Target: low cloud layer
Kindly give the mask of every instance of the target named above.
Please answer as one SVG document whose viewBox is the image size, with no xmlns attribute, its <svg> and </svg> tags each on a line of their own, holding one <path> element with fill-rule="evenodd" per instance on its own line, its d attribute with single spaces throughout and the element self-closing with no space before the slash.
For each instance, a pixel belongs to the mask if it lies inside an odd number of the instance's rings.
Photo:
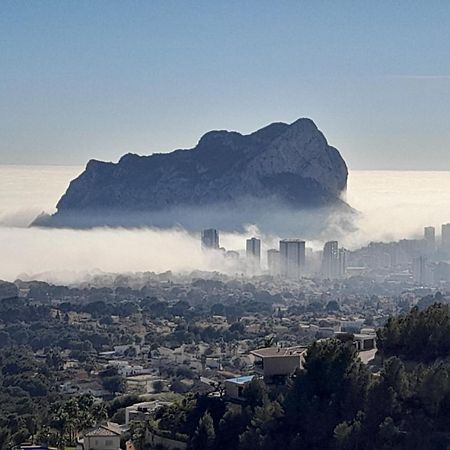
<svg viewBox="0 0 450 450">
<path fill-rule="evenodd" d="M 344 240 L 346 245 L 351 248 L 364 245 L 371 241 L 392 241 L 404 238 L 415 238 L 422 237 L 424 226 L 435 226 L 439 236 L 441 224 L 450 222 L 450 172 L 390 171 L 352 171 L 349 177 L 347 200 L 360 213 L 355 220 L 355 232 L 348 235 Z"/>
<path fill-rule="evenodd" d="M 118 273 L 150 271 L 155 272 L 163 272 L 169 270 L 176 272 L 189 272 L 194 270 L 217 271 L 234 274 L 245 268 L 245 258 L 241 258 L 241 263 L 236 263 L 231 259 L 224 256 L 223 252 L 205 252 L 201 250 L 199 233 L 190 233 L 181 229 L 160 230 L 154 229 L 120 229 L 102 228 L 87 230 L 0 227 L 0 247 L 2 251 L 0 271 L 0 279 L 13 280 L 18 277 L 39 279 L 67 283 L 83 279 L 86 274 L 94 272 L 107 272 Z M 250 227 L 246 233 L 221 233 L 220 242 L 226 249 L 239 250 L 244 257 L 245 241 L 247 237 L 260 234 L 255 227 Z M 275 238 L 266 237 L 263 242 L 263 251 L 278 243 Z"/>
<path fill-rule="evenodd" d="M 213 254 L 206 254 L 201 251 L 199 234 L 176 228 L 163 230 L 154 228 L 136 229 L 122 229 L 100 228 L 84 230 L 26 228 L 30 221 L 42 210 L 52 212 L 54 205 L 70 180 L 79 170 L 72 168 L 52 168 L 41 171 L 35 168 L 21 174 L 19 169 L 9 170 L 8 178 L 0 166 L 0 279 L 13 280 L 23 274 L 53 281 L 67 282 L 82 278 L 84 274 L 96 271 L 113 272 L 167 271 L 186 272 L 194 270 L 217 270 L 234 273 L 241 268 L 226 259 Z M 351 232 L 349 226 L 343 226 L 342 218 L 332 217 L 326 224 L 318 223 L 318 219 L 301 212 L 288 214 L 284 212 L 275 221 L 279 223 L 284 221 L 290 231 L 283 234 L 258 229 L 256 225 L 247 226 L 243 231 L 231 233 L 221 233 L 221 245 L 228 249 L 244 251 L 246 238 L 256 235 L 263 239 L 263 251 L 277 246 L 279 237 L 296 237 L 308 239 L 310 246 L 319 249 L 324 241 L 338 238 L 342 245 L 352 249 L 372 241 L 383 240 L 387 241 L 420 236 L 424 225 L 433 225 L 437 227 L 442 223 L 450 222 L 450 203 L 447 198 L 450 187 L 450 174 L 443 172 L 359 172 L 351 172 L 347 200 L 359 213 L 354 219 L 355 228 Z"/>
</svg>

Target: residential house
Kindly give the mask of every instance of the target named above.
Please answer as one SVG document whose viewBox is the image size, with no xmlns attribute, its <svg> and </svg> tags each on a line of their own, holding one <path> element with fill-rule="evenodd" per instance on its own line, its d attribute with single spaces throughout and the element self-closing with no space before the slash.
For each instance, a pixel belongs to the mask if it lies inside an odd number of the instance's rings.
<svg viewBox="0 0 450 450">
<path fill-rule="evenodd" d="M 86 433 L 77 445 L 76 450 L 120 450 L 121 432 L 119 428 L 116 424 L 107 423 L 107 424 L 98 426 Z"/>
<path fill-rule="evenodd" d="M 364 351 L 376 349 L 376 342 L 377 338 L 376 334 L 355 334 L 354 337 L 354 344 L 357 350 L 360 351 Z"/>
<path fill-rule="evenodd" d="M 252 376 L 244 376 L 232 378 L 225 380 L 225 394 L 228 399 L 237 401 L 241 401 L 245 400 L 244 393 L 245 388 L 248 384 L 256 378 L 253 374 Z"/>
<path fill-rule="evenodd" d="M 150 414 L 163 407 L 172 405 L 172 402 L 165 402 L 157 400 L 154 401 L 137 403 L 125 408 L 125 423 L 127 427 L 131 422 L 136 421 L 145 421 L 150 415 Z"/>
<path fill-rule="evenodd" d="M 294 373 L 298 369 L 303 368 L 304 359 L 307 349 L 306 347 L 298 346 L 293 347 L 272 347 L 264 348 L 252 351 L 251 354 L 255 357 L 254 368 L 256 373 L 263 376 L 266 383 L 276 383 L 285 381 L 286 378 Z"/>
</svg>

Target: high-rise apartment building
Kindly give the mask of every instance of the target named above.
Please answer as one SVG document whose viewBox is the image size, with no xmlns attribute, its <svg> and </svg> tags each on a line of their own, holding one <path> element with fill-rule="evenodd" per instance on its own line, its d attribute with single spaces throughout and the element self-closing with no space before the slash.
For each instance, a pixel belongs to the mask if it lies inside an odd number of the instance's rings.
<svg viewBox="0 0 450 450">
<path fill-rule="evenodd" d="M 206 229 L 202 231 L 201 240 L 202 245 L 202 249 L 219 249 L 219 234 L 217 230 L 215 229 Z"/>
<path fill-rule="evenodd" d="M 436 237 L 435 228 L 431 226 L 429 226 L 424 228 L 424 238 L 425 242 L 426 250 L 429 253 L 434 252 L 436 248 Z"/>
<path fill-rule="evenodd" d="M 280 240 L 280 271 L 283 276 L 290 278 L 299 278 L 305 271 L 305 241 L 294 239 L 296 240 Z"/>
<path fill-rule="evenodd" d="M 432 279 L 433 275 L 431 267 L 428 262 L 427 258 L 423 256 L 414 259 L 412 263 L 412 269 L 413 281 L 417 284 L 424 285 L 428 285 L 432 283 Z"/>
<path fill-rule="evenodd" d="M 339 277 L 339 247 L 337 241 L 332 241 L 325 243 L 323 251 L 322 262 L 322 273 L 325 278 L 332 279 Z"/>
<path fill-rule="evenodd" d="M 342 248 L 340 249 L 339 250 L 338 260 L 339 268 L 339 276 L 343 278 L 346 274 L 347 268 L 347 250 L 343 248 Z"/>
<path fill-rule="evenodd" d="M 443 224 L 441 230 L 441 240 L 442 250 L 449 252 L 450 250 L 450 223 L 446 224 Z"/>
<path fill-rule="evenodd" d="M 259 264 L 260 263 L 261 255 L 261 243 L 260 239 L 254 238 L 254 237 L 250 239 L 247 239 L 246 244 L 246 257 L 255 261 Z"/>
<path fill-rule="evenodd" d="M 261 240 L 253 237 L 246 241 L 246 254 L 248 266 L 247 266 L 250 271 L 254 273 L 259 271 L 260 267 L 261 253 Z"/>
<path fill-rule="evenodd" d="M 270 275 L 274 276 L 278 276 L 280 273 L 280 251 L 275 249 L 269 249 L 267 252 L 267 260 L 268 268 Z"/>
</svg>

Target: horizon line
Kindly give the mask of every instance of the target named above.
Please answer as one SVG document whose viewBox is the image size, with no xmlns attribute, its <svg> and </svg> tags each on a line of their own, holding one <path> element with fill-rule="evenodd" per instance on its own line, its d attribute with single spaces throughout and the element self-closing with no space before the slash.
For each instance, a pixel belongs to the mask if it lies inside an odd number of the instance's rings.
<svg viewBox="0 0 450 450">
<path fill-rule="evenodd" d="M 375 171 L 380 172 L 450 172 L 450 168 L 429 168 L 425 169 L 417 168 L 394 168 L 372 167 L 348 167 L 349 172 Z M 71 164 L 47 163 L 30 163 L 26 164 L 18 163 L 0 163 L 0 167 L 11 167 L 22 168 L 26 167 L 35 168 L 85 168 L 87 163 Z M 112 161 L 105 161 L 110 162 L 115 163 Z"/>
</svg>

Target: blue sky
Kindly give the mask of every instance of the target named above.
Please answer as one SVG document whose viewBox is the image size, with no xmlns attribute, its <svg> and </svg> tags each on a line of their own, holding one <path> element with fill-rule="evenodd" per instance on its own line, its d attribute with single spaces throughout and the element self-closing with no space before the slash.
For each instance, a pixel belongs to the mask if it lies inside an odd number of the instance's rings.
<svg viewBox="0 0 450 450">
<path fill-rule="evenodd" d="M 17 1 L 1 0 L 0 5 L 0 164 L 83 164 L 91 158 L 116 160 L 126 152 L 147 154 L 194 146 L 202 134 L 211 129 L 228 129 L 249 132 L 274 121 L 292 122 L 299 117 L 311 117 L 354 169 L 450 169 L 450 2 L 440 1 L 223 1 L 113 1 Z"/>
</svg>

